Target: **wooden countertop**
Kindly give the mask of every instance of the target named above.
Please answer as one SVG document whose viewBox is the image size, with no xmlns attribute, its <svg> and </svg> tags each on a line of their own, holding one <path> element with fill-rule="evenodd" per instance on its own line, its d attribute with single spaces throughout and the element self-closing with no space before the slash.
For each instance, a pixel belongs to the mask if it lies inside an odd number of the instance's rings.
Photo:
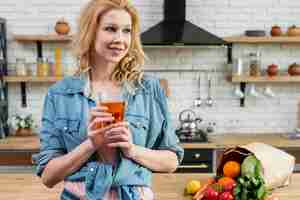
<svg viewBox="0 0 300 200">
<path fill-rule="evenodd" d="M 10 136 L 4 139 L 0 139 L 0 151 L 15 150 L 23 150 L 34 151 L 38 152 L 40 148 L 40 143 L 39 139 L 37 135 L 33 135 L 35 136 L 18 137 L 14 136 Z"/>
<path fill-rule="evenodd" d="M 22 200 L 50 200 L 59 199 L 59 194 L 62 189 L 63 185 L 62 183 L 56 186 L 52 189 L 49 189 L 42 185 L 41 180 L 33 174 L 29 173 L 0 173 L 0 190 L 1 198 L 5 199 Z M 197 179 L 204 182 L 207 178 L 212 176 L 212 174 L 154 174 L 153 185 L 153 189 L 157 200 L 191 200 L 190 196 L 183 197 L 184 189 L 187 182 L 193 179 Z M 275 190 L 274 194 L 279 197 L 280 200 L 300 200 L 300 174 L 293 174 L 291 184 L 287 187 Z"/>
<path fill-rule="evenodd" d="M 286 135 L 284 134 L 246 134 L 242 133 L 244 134 L 224 134 L 209 136 L 208 138 L 209 142 L 207 143 L 184 143 L 183 142 L 182 147 L 187 148 L 214 148 L 212 149 L 226 148 L 233 147 L 238 145 L 242 145 L 254 142 L 260 142 L 272 145 L 273 146 L 284 148 L 300 148 L 300 139 L 292 140 L 288 139 Z"/>
<path fill-rule="evenodd" d="M 198 148 L 215 149 L 232 147 L 243 144 L 247 144 L 253 142 L 261 142 L 269 144 L 277 147 L 288 148 L 300 148 L 300 139 L 294 140 L 287 139 L 287 137 L 282 134 L 224 134 L 220 135 L 214 135 L 209 137 L 209 143 L 182 143 L 181 146 L 185 148 Z M 23 150 L 38 151 L 40 143 L 38 136 L 19 137 L 11 136 L 0 140 L 0 151 L 7 150 Z"/>
</svg>

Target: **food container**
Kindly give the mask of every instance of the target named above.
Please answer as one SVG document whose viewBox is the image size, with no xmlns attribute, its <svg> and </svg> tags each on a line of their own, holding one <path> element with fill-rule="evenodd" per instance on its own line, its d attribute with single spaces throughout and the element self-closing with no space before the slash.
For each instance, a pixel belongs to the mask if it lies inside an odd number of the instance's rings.
<svg viewBox="0 0 300 200">
<path fill-rule="evenodd" d="M 16 72 L 17 76 L 26 76 L 27 74 L 26 66 L 25 63 L 25 59 L 23 58 L 17 58 L 16 61 Z"/>
<path fill-rule="evenodd" d="M 300 36 L 300 27 L 298 27 L 294 25 L 290 27 L 289 26 L 287 33 L 288 36 L 293 36 L 291 37 L 296 36 Z"/>
<path fill-rule="evenodd" d="M 270 76 L 277 76 L 279 70 L 277 69 L 279 68 L 278 65 L 274 64 L 272 64 L 268 66 L 266 72 L 267 70 L 267 75 Z"/>
<path fill-rule="evenodd" d="M 50 70 L 50 66 L 47 58 L 38 58 L 37 61 L 37 76 L 49 76 Z"/>
<path fill-rule="evenodd" d="M 261 54 L 259 51 L 254 53 L 254 52 L 249 54 L 249 72 L 250 76 L 260 76 L 261 72 Z"/>
<path fill-rule="evenodd" d="M 67 21 L 63 18 L 61 19 L 56 22 L 55 29 L 56 33 L 60 35 L 67 35 L 70 31 L 70 27 Z"/>
<path fill-rule="evenodd" d="M 223 154 L 219 165 L 217 169 L 217 175 L 222 175 L 223 171 L 223 167 L 226 162 L 232 160 L 237 162 L 241 164 L 246 157 L 250 155 L 254 155 L 260 162 L 262 166 L 263 170 L 263 177 L 265 184 L 268 189 L 273 189 L 289 185 L 291 175 L 293 172 L 295 164 L 295 157 L 285 152 L 270 145 L 262 143 L 250 143 L 250 144 L 239 146 L 232 148 L 226 149 Z M 274 155 L 276 155 L 276 159 L 274 159 Z"/>
<path fill-rule="evenodd" d="M 282 31 L 280 26 L 275 25 L 273 26 L 272 27 L 270 34 L 272 36 L 281 36 L 282 35 Z"/>
<path fill-rule="evenodd" d="M 288 74 L 292 76 L 299 76 L 300 74 L 300 64 L 294 63 L 292 64 L 288 67 Z"/>
</svg>

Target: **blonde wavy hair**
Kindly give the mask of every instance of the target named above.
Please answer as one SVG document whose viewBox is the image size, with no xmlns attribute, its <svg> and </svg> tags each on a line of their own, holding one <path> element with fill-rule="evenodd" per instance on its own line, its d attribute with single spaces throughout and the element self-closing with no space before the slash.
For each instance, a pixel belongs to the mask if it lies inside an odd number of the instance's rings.
<svg viewBox="0 0 300 200">
<path fill-rule="evenodd" d="M 83 9 L 79 17 L 78 28 L 79 29 L 74 39 L 73 43 L 73 47 L 74 51 L 79 63 L 77 74 L 78 74 L 88 68 L 91 64 L 95 41 L 97 29 L 99 25 L 100 20 L 103 14 L 113 9 L 123 9 L 129 13 L 131 17 L 132 22 L 131 33 L 131 44 L 129 48 L 128 53 L 122 58 L 113 71 L 111 75 L 111 80 L 115 81 L 119 83 L 125 83 L 131 86 L 135 86 L 136 82 L 140 83 L 143 76 L 143 72 L 142 67 L 144 63 L 145 56 L 140 39 L 140 28 L 139 17 L 137 11 L 131 4 L 128 0 L 91 0 Z"/>
</svg>

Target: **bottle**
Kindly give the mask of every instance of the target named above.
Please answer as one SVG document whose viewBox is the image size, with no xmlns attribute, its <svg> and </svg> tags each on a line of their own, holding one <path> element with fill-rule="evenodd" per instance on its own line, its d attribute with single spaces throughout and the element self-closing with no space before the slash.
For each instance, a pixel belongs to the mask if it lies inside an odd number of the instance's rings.
<svg viewBox="0 0 300 200">
<path fill-rule="evenodd" d="M 55 64 L 54 75 L 57 76 L 63 76 L 62 61 L 62 55 L 61 48 L 55 48 Z"/>
<path fill-rule="evenodd" d="M 39 57 L 37 59 L 37 76 L 43 76 L 43 68 L 42 63 L 43 65 L 43 59 Z"/>
<path fill-rule="evenodd" d="M 47 58 L 43 58 L 42 61 L 43 61 L 42 64 L 43 73 L 42 76 L 49 76 L 50 68 L 50 66 Z"/>
<path fill-rule="evenodd" d="M 260 76 L 261 72 L 261 54 L 258 50 L 258 52 L 252 53 L 249 54 L 249 72 L 250 76 Z"/>
</svg>

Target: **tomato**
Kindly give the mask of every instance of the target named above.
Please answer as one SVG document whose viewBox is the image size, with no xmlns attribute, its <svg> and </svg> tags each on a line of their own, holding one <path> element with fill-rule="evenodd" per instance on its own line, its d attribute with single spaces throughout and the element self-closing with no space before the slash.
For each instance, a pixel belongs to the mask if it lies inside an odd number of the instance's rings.
<svg viewBox="0 0 300 200">
<path fill-rule="evenodd" d="M 236 183 L 234 182 L 230 182 L 232 183 L 228 183 L 223 186 L 223 190 L 229 192 L 231 192 L 231 194 L 233 190 L 236 186 Z"/>
<path fill-rule="evenodd" d="M 234 198 L 232 194 L 230 193 L 232 192 L 225 192 L 221 193 L 218 200 L 234 200 Z"/>
<path fill-rule="evenodd" d="M 208 187 L 205 192 L 204 196 L 206 200 L 218 200 L 219 194 L 219 192 L 215 191 L 212 187 Z"/>
</svg>

